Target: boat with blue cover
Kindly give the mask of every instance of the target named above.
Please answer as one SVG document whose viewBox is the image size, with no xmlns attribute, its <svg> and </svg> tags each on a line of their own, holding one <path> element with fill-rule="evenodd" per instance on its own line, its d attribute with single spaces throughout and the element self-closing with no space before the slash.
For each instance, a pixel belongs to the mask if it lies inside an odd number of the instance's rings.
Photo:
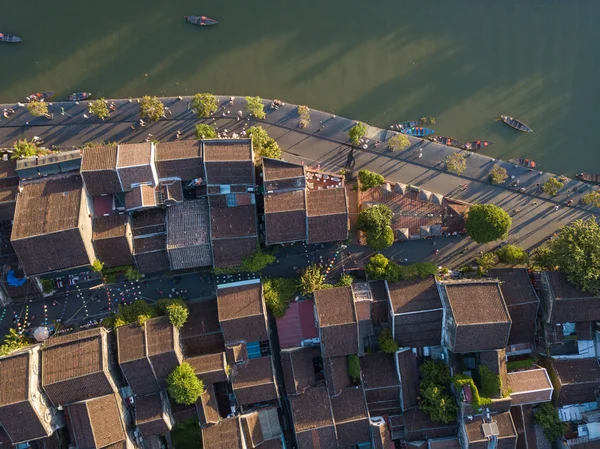
<svg viewBox="0 0 600 449">
<path fill-rule="evenodd" d="M 419 127 L 412 127 L 410 128 L 401 130 L 401 133 L 417 137 L 427 137 L 427 136 L 435 134 L 435 131 L 431 129 L 427 128 Z"/>
</svg>

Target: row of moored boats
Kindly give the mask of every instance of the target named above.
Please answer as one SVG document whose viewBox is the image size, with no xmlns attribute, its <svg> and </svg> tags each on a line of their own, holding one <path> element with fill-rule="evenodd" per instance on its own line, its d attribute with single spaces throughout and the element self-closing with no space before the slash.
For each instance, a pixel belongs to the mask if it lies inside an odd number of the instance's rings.
<svg viewBox="0 0 600 449">
<path fill-rule="evenodd" d="M 40 93 L 35 93 L 30 95 L 26 97 L 26 101 L 29 102 L 41 101 L 45 101 L 51 98 L 55 95 L 54 92 L 42 92 Z M 66 100 L 75 102 L 76 101 L 84 101 L 90 99 L 93 93 L 85 92 L 77 92 L 67 96 Z"/>
</svg>

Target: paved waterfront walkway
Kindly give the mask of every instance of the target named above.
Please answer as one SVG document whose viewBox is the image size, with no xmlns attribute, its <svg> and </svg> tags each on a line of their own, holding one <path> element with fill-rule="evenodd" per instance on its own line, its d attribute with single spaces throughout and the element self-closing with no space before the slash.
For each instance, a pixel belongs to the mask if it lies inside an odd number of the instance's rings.
<svg viewBox="0 0 600 449">
<path fill-rule="evenodd" d="M 368 128 L 367 137 L 370 141 L 367 149 L 352 148 L 348 139 L 348 130 L 354 125 L 354 121 L 318 111 L 311 111 L 311 125 L 304 129 L 299 129 L 296 105 L 287 104 L 276 110 L 270 108 L 270 101 L 264 100 L 267 118 L 259 121 L 278 142 L 284 151 L 284 159 L 322 168 L 329 171 L 369 169 L 382 174 L 389 181 L 406 183 L 472 203 L 492 203 L 501 206 L 513 216 L 513 227 L 508 240 L 527 248 L 534 247 L 550 236 L 560 228 L 578 218 L 584 218 L 599 213 L 597 209 L 579 206 L 580 197 L 595 187 L 572 179 L 567 182 L 557 197 L 539 194 L 537 184 L 542 184 L 553 175 L 515 166 L 507 162 L 497 161 L 481 154 L 467 152 L 467 169 L 460 177 L 445 171 L 444 162 L 447 155 L 459 150 L 411 137 L 411 147 L 401 152 L 392 152 L 386 149 L 386 142 L 395 132 L 372 127 Z M 17 113 L 0 121 L 0 147 L 10 147 L 15 139 L 39 136 L 47 146 L 73 147 L 92 141 L 141 142 L 151 133 L 159 141 L 175 140 L 177 131 L 181 131 L 183 139 L 194 138 L 194 127 L 199 121 L 189 107 L 189 97 L 162 99 L 169 109 L 166 119 L 141 127 L 139 123 L 139 107 L 135 100 L 114 100 L 117 110 L 104 122 L 88 114 L 86 103 L 50 103 L 51 121 L 43 117 L 32 119 L 25 108 L 16 108 L 13 104 L 0 107 L 14 107 Z M 217 125 L 220 131 L 237 132 L 255 122 L 244 109 L 245 98 L 236 98 L 233 105 L 229 105 L 229 97 L 219 97 L 222 106 L 212 119 L 201 120 Z M 439 243 L 437 261 L 454 266 L 472 258 L 478 251 L 493 248 L 493 244 L 478 246 L 468 239 L 452 240 L 452 244 Z M 495 163 L 506 168 L 509 175 L 519 182 L 517 187 L 491 185 L 487 175 Z M 422 243 L 412 245 L 420 252 L 429 253 L 429 248 Z M 238 109 L 243 111 L 243 120 L 236 119 Z M 413 243 L 405 243 L 394 247 L 406 248 Z M 383 142 L 377 149 L 373 144 L 376 140 Z M 568 207 L 564 204 L 572 199 L 574 206 Z M 465 191 L 459 187 L 467 182 Z M 403 250 L 399 250 L 399 257 L 403 258 Z M 423 156 L 418 158 L 420 147 Z"/>
</svg>

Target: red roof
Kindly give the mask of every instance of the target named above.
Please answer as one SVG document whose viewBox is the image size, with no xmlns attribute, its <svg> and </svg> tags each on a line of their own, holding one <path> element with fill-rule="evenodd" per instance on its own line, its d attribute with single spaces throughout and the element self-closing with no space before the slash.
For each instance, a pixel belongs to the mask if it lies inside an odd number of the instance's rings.
<svg viewBox="0 0 600 449">
<path fill-rule="evenodd" d="M 112 213 L 112 207 L 113 199 L 112 195 L 106 195 L 104 196 L 97 196 L 93 197 L 94 212 L 95 216 L 101 216 Z"/>
<path fill-rule="evenodd" d="M 298 302 L 292 302 L 283 317 L 276 320 L 280 346 L 282 348 L 299 347 L 302 340 L 315 338 L 318 336 L 315 324 L 314 311 L 314 300 L 306 300 Z"/>
</svg>

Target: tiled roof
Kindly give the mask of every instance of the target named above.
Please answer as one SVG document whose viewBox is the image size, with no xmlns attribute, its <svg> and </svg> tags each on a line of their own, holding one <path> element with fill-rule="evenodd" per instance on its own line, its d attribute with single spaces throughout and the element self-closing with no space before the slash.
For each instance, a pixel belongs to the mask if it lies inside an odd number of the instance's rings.
<svg viewBox="0 0 600 449">
<path fill-rule="evenodd" d="M 413 407 L 405 411 L 403 415 L 405 426 L 405 437 L 407 441 L 422 440 L 426 438 L 442 438 L 457 436 L 457 426 L 456 422 L 444 423 L 443 422 L 431 421 L 428 415 L 417 407 Z"/>
<path fill-rule="evenodd" d="M 164 251 L 166 248 L 166 241 L 167 237 L 163 234 L 156 234 L 158 235 L 145 236 L 141 236 L 134 238 L 133 242 L 135 255 L 142 254 L 155 251 Z"/>
<path fill-rule="evenodd" d="M 325 389 L 318 387 L 308 388 L 303 394 L 295 396 L 289 397 L 295 429 L 297 433 L 302 431 L 329 426 L 333 425 L 333 420 L 329 396 Z"/>
<path fill-rule="evenodd" d="M 3 379 L 0 383 L 0 407 L 28 400 L 29 390 L 29 378 L 30 374 L 29 365 L 29 359 L 30 355 L 27 351 L 7 357 L 0 358 L 0 379 Z"/>
<path fill-rule="evenodd" d="M 102 217 L 95 217 L 93 221 L 93 240 L 107 239 L 125 236 L 127 231 L 128 215 L 124 214 L 116 215 Z"/>
<path fill-rule="evenodd" d="M 132 211 L 137 209 L 157 207 L 155 187 L 150 184 L 140 184 L 131 188 L 133 189 L 125 193 L 125 207 L 127 211 Z"/>
<path fill-rule="evenodd" d="M 112 170 L 116 169 L 117 157 L 117 145 L 101 145 L 93 147 L 85 148 L 82 151 L 81 171 Z"/>
<path fill-rule="evenodd" d="M 302 340 L 316 338 L 318 334 L 315 324 L 314 315 L 314 300 L 304 300 L 290 303 L 283 317 L 276 319 L 277 330 L 280 348 L 289 348 L 300 347 Z"/>
<path fill-rule="evenodd" d="M 202 428 L 202 437 L 203 447 L 207 449 L 244 449 L 240 418 L 239 416 L 224 419 L 216 424 L 206 426 Z"/>
<path fill-rule="evenodd" d="M 307 239 L 307 222 L 304 209 L 296 211 L 272 213 L 265 214 L 265 225 L 266 243 L 267 245 L 280 243 L 284 243 L 296 241 L 303 241 Z"/>
<path fill-rule="evenodd" d="M 281 212 L 298 211 L 306 211 L 305 198 L 305 190 L 295 190 L 286 192 L 265 195 L 264 200 L 264 209 L 266 214 Z"/>
<path fill-rule="evenodd" d="M 398 378 L 393 354 L 379 353 L 369 353 L 360 359 L 363 381 L 363 385 L 366 390 L 383 388 L 395 386 L 399 386 L 399 382 Z"/>
<path fill-rule="evenodd" d="M 241 416 L 241 421 L 242 427 L 245 437 L 246 442 L 249 448 L 255 448 L 263 443 L 264 438 L 259 418 L 259 414 L 257 412 L 253 412 Z"/>
<path fill-rule="evenodd" d="M 16 171 L 17 161 L 14 159 L 10 159 L 6 161 L 0 159 L 0 179 L 12 178 L 18 176 Z"/>
<path fill-rule="evenodd" d="M 207 384 L 205 387 L 205 392 L 201 395 L 200 400 L 196 403 L 201 424 L 203 425 L 211 423 L 217 423 L 221 418 L 218 410 L 218 406 L 215 389 L 213 384 Z"/>
<path fill-rule="evenodd" d="M 77 446 L 81 448 L 104 448 L 112 444 L 125 440 L 126 437 L 120 411 L 116 401 L 121 399 L 115 394 L 108 395 L 91 399 L 85 402 L 80 402 L 67 407 L 67 412 L 71 425 L 70 427 Z"/>
<path fill-rule="evenodd" d="M 600 392 L 600 367 L 596 359 L 578 359 L 576 360 L 553 360 L 553 369 L 555 373 L 557 382 L 554 386 L 557 398 L 557 406 L 561 407 L 565 405 L 580 404 L 590 402 L 595 402 L 597 397 Z"/>
<path fill-rule="evenodd" d="M 434 439 L 428 441 L 429 445 L 428 449 L 461 449 L 461 446 L 459 442 L 458 438 L 455 437 L 451 438 Z"/>
<path fill-rule="evenodd" d="M 354 306 L 354 301 L 351 287 L 339 287 L 337 288 L 316 291 L 314 294 L 321 336 L 321 344 L 323 349 L 324 357 L 331 357 L 358 353 L 358 332 L 356 316 Z"/>
<path fill-rule="evenodd" d="M 228 343 L 225 347 L 225 351 L 227 362 L 231 364 L 239 364 L 247 362 L 248 356 L 247 346 L 245 342 L 240 342 L 238 343 Z"/>
<path fill-rule="evenodd" d="M 156 146 L 155 159 L 155 163 L 158 173 L 159 178 L 168 178 L 177 177 L 182 179 L 188 181 L 204 177 L 201 142 L 193 140 L 178 141 L 160 143 Z"/>
<path fill-rule="evenodd" d="M 340 357 L 331 357 L 323 359 L 323 371 L 325 378 L 327 388 L 330 395 L 333 396 L 340 394 L 343 389 L 352 385 L 352 381 L 348 371 L 348 359 L 345 355 Z"/>
<path fill-rule="evenodd" d="M 277 392 L 275 386 L 270 355 L 249 360 L 246 366 L 238 367 L 237 373 L 232 374 L 232 384 L 233 390 L 239 403 L 243 405 L 248 405 L 256 403 L 269 401 L 277 398 Z"/>
<path fill-rule="evenodd" d="M 22 184 L 22 190 L 18 196 L 12 232 L 11 240 L 20 239 L 77 228 L 79 224 L 79 218 L 82 190 L 82 183 L 80 175 L 72 175 L 47 178 L 38 181 Z"/>
<path fill-rule="evenodd" d="M 337 439 L 335 427 L 333 425 L 314 429 L 311 429 L 296 433 L 297 440 L 299 449 L 337 449 Z"/>
<path fill-rule="evenodd" d="M 313 359 L 313 348 L 309 347 L 303 347 L 290 350 L 281 351 L 280 355 L 286 389 L 288 395 L 299 394 L 307 388 L 316 385 L 316 377 Z"/>
<path fill-rule="evenodd" d="M 588 292 L 584 292 L 569 282 L 566 275 L 560 272 L 544 272 L 543 275 L 549 282 L 553 297 L 550 301 L 551 311 L 545 317 L 549 323 L 555 324 L 567 322 L 596 321 L 600 319 L 600 297 L 595 296 Z"/>
<path fill-rule="evenodd" d="M 217 294 L 219 316 L 219 320 L 224 333 L 225 341 L 233 342 L 240 341 L 258 341 L 267 339 L 264 303 L 262 295 L 262 288 L 260 283 L 254 283 L 245 285 L 232 287 L 219 288 Z"/>
<path fill-rule="evenodd" d="M 91 196 L 122 192 L 122 187 L 116 170 L 117 152 L 117 145 L 111 146 L 100 146 L 83 149 L 81 168 L 81 175 L 84 179 L 87 191 Z"/>
<path fill-rule="evenodd" d="M 114 386 L 106 370 L 105 355 L 107 350 L 105 338 L 102 337 L 107 333 L 102 329 L 94 329 L 69 335 L 54 337 L 46 342 L 42 355 L 42 385 L 54 405 L 63 405 L 78 401 L 113 393 Z"/>
<path fill-rule="evenodd" d="M 150 319 L 145 322 L 147 353 L 152 365 L 159 384 L 162 388 L 166 388 L 166 379 L 173 369 L 180 364 L 181 358 L 178 346 L 179 342 L 178 333 L 176 329 L 170 322 L 167 316 Z"/>
<path fill-rule="evenodd" d="M 185 359 L 185 361 L 191 365 L 197 376 L 199 378 L 203 381 L 205 385 L 218 382 L 226 382 L 228 378 L 226 372 L 226 365 L 225 352 L 211 354 L 201 355 Z"/>
<path fill-rule="evenodd" d="M 213 239 L 257 236 L 256 212 L 256 208 L 254 204 L 244 206 L 228 207 L 222 203 L 225 196 L 211 196 L 210 201 L 211 235 Z"/>
<path fill-rule="evenodd" d="M 535 404 L 550 401 L 552 397 L 553 387 L 545 369 L 542 368 L 523 371 L 509 372 L 507 375 L 507 385 L 511 392 L 511 406 L 526 404 Z"/>
<path fill-rule="evenodd" d="M 140 254 L 136 254 L 135 258 L 137 266 L 140 272 L 145 273 L 154 273 L 169 270 L 169 261 L 167 256 L 167 252 L 164 250 L 162 251 L 156 251 L 148 253 Z"/>
<path fill-rule="evenodd" d="M 236 140 L 203 140 L 204 157 L 205 161 L 252 161 L 251 139 L 240 139 Z"/>
<path fill-rule="evenodd" d="M 387 284 L 388 286 L 392 308 L 395 314 L 410 313 L 443 309 L 434 277 L 421 280 L 410 280 Z"/>
<path fill-rule="evenodd" d="M 505 447 L 500 440 L 507 440 L 512 441 L 512 445 L 506 447 L 514 447 L 517 436 L 513 421 L 510 412 L 505 412 L 491 416 L 492 422 L 496 423 L 498 428 L 499 434 L 497 437 L 498 441 L 498 447 Z M 487 448 L 488 438 L 484 434 L 483 427 L 484 421 L 479 417 L 478 417 L 469 422 L 466 420 L 464 425 L 466 437 L 469 444 L 484 442 Z"/>
<path fill-rule="evenodd" d="M 336 215 L 328 215 L 308 217 L 308 243 L 315 244 L 336 241 L 342 241 L 348 238 L 348 214 L 338 214 Z"/>
<path fill-rule="evenodd" d="M 440 345 L 441 341 L 443 314 L 443 310 L 435 310 L 433 311 L 426 311 L 418 313 L 412 313 L 397 315 L 394 317 L 395 323 L 395 338 L 400 346 L 416 348 L 421 347 Z"/>
<path fill-rule="evenodd" d="M 331 398 L 331 406 L 338 437 L 338 443 L 340 447 L 352 446 L 353 445 L 370 441 L 369 419 L 365 399 L 364 392 L 361 386 L 345 388 L 338 396 Z"/>
<path fill-rule="evenodd" d="M 186 356 L 190 357 L 203 354 L 219 352 L 223 351 L 223 346 L 224 342 L 218 318 L 218 308 L 216 299 L 207 300 L 191 303 L 188 306 L 189 315 L 187 320 L 180 332 L 180 339 Z"/>
<path fill-rule="evenodd" d="M 384 422 L 377 422 L 371 421 L 371 429 L 373 437 L 373 449 L 394 449 L 394 444 L 392 441 L 391 436 L 386 423 L 382 420 Z"/>
<path fill-rule="evenodd" d="M 102 261 L 106 267 L 113 267 L 133 264 L 132 250 L 128 238 L 128 215 L 124 214 L 93 218 L 93 241 L 96 254 L 96 258 Z"/>
<path fill-rule="evenodd" d="M 211 185 L 255 185 L 255 178 L 254 165 L 252 161 L 216 162 L 207 162 L 205 164 L 205 172 L 207 183 Z"/>
<path fill-rule="evenodd" d="M 217 268 L 223 268 L 239 266 L 242 263 L 243 259 L 251 256 L 256 252 L 257 244 L 257 238 L 254 236 L 250 237 L 212 240 L 213 259 L 214 267 Z"/>
<path fill-rule="evenodd" d="M 117 168 L 130 167 L 144 165 L 148 165 L 152 163 L 152 149 L 153 143 L 148 142 L 145 143 L 120 144 L 118 147 L 117 162 Z"/>
<path fill-rule="evenodd" d="M 302 165 L 292 163 L 270 158 L 266 158 L 262 157 L 263 177 L 265 181 L 279 180 L 289 178 L 304 177 L 304 166 Z"/>
<path fill-rule="evenodd" d="M 178 270 L 212 265 L 212 257 L 209 240 L 209 217 L 207 200 L 205 198 L 194 201 L 188 201 L 168 207 L 167 224 L 167 249 L 170 257 L 172 269 Z"/>
<path fill-rule="evenodd" d="M 163 209 L 157 208 L 144 211 L 136 212 L 132 214 L 132 228 L 134 236 L 136 236 L 157 233 L 166 231 L 166 211 Z"/>
<path fill-rule="evenodd" d="M 135 423 L 138 428 L 144 437 L 163 434 L 170 430 L 168 425 L 163 418 L 163 400 L 160 393 L 157 393 L 135 398 Z"/>
<path fill-rule="evenodd" d="M 150 361 L 146 356 L 146 343 L 145 326 L 141 327 L 136 324 L 118 327 L 116 332 L 117 336 L 117 343 L 118 361 L 126 380 L 136 395 L 143 395 L 153 393 L 159 391 L 159 386 L 154 374 Z"/>
<path fill-rule="evenodd" d="M 418 405 L 419 380 L 416 357 L 409 348 L 396 353 L 396 363 L 400 372 L 401 390 L 401 400 L 402 409 L 404 410 Z"/>
<path fill-rule="evenodd" d="M 307 191 L 307 209 L 309 217 L 326 215 L 347 214 L 347 209 L 345 189 L 341 188 L 333 188 L 335 189 L 315 190 L 311 190 Z"/>
</svg>

